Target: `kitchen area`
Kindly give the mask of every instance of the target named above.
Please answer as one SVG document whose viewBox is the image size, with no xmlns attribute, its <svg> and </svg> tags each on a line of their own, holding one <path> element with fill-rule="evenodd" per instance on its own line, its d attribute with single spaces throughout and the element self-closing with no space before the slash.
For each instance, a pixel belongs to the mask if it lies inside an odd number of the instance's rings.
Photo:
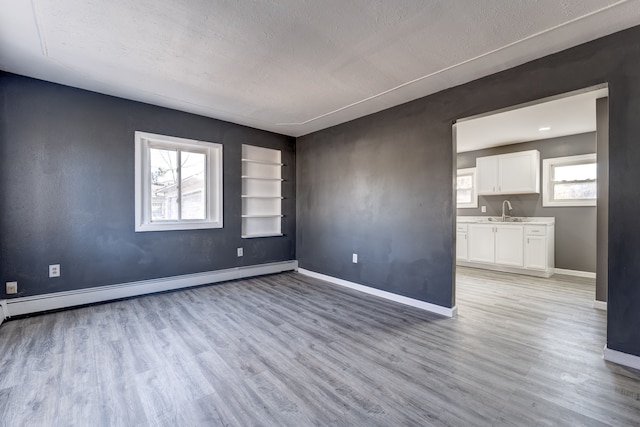
<svg viewBox="0 0 640 427">
<path fill-rule="evenodd" d="M 457 147 L 457 186 L 456 265 L 544 278 L 559 274 L 594 279 L 602 257 L 598 247 L 598 214 L 600 210 L 597 205 L 603 185 L 608 182 L 601 175 L 606 158 L 600 159 L 595 155 L 607 141 L 606 128 L 608 111 L 596 106 L 606 102 L 606 90 L 595 90 L 542 103 L 457 122 L 455 131 Z M 595 300 L 606 301 L 606 283 Z"/>
<path fill-rule="evenodd" d="M 456 261 L 458 265 L 546 277 L 553 275 L 555 258 L 555 217 L 512 216 L 513 206 L 506 198 L 502 203 L 501 216 L 458 216 L 456 227 Z M 540 193 L 540 153 L 537 149 L 501 155 L 478 157 L 476 174 L 478 193 L 492 196 L 535 193 Z"/>
</svg>

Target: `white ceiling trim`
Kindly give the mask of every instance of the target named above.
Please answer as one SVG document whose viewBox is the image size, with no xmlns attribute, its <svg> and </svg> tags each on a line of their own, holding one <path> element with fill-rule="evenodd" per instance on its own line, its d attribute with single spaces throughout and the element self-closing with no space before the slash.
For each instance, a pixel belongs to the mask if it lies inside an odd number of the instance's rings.
<svg viewBox="0 0 640 427">
<path fill-rule="evenodd" d="M 39 15 L 37 3 L 37 0 L 31 0 L 33 14 L 33 18 L 35 23 L 42 53 L 44 56 L 49 57 L 47 45 L 40 19 L 39 20 Z"/>
</svg>

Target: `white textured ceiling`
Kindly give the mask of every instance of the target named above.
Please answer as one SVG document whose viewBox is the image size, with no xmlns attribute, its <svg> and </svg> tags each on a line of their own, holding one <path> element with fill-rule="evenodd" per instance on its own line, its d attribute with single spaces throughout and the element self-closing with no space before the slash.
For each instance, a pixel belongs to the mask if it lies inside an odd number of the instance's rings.
<svg viewBox="0 0 640 427">
<path fill-rule="evenodd" d="M 0 69 L 37 78 L 252 126 L 296 137 L 415 99 L 640 23 L 640 0 L 392 0 L 289 0 L 267 1 L 217 0 L 0 0 Z"/>
<path fill-rule="evenodd" d="M 551 100 L 480 117 L 459 121 L 456 125 L 456 132 L 457 152 L 464 152 L 499 146 L 558 137 L 596 131 L 596 99 L 608 96 L 608 90 L 604 88 Z"/>
</svg>

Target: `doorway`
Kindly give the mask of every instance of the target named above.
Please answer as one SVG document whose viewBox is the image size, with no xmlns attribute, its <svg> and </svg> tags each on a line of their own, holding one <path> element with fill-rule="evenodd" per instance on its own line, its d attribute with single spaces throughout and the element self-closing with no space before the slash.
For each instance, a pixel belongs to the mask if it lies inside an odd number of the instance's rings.
<svg viewBox="0 0 640 427">
<path fill-rule="evenodd" d="M 520 274 L 524 277 L 563 275 L 595 281 L 592 305 L 600 309 L 606 309 L 607 282 L 608 160 L 608 90 L 606 84 L 457 120 L 453 126 L 454 168 L 458 185 L 454 195 L 457 203 L 455 245 L 456 265 Z M 537 188 L 527 187 L 524 175 L 531 172 L 536 174 Z M 535 162 L 537 170 L 527 169 L 530 162 Z M 473 218 L 480 218 L 483 224 L 477 224 Z M 494 243 L 486 243 L 490 236 Z M 493 179 L 495 184 L 486 184 Z"/>
</svg>

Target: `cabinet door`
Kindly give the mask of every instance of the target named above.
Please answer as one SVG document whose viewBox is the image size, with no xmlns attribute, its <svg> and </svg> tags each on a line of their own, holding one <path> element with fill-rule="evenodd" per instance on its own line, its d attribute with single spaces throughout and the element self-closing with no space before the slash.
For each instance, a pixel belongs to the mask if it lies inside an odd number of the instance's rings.
<svg viewBox="0 0 640 427">
<path fill-rule="evenodd" d="M 494 226 L 486 224 L 470 224 L 468 228 L 468 255 L 469 261 L 491 263 L 493 263 L 495 259 L 494 250 Z"/>
<path fill-rule="evenodd" d="M 477 194 L 481 195 L 498 193 L 498 156 L 490 156 L 488 157 L 480 157 L 476 159 L 477 188 Z"/>
<path fill-rule="evenodd" d="M 540 193 L 539 182 L 539 153 L 536 151 L 526 151 L 519 153 L 514 153 L 507 155 L 503 155 L 498 158 L 498 192 L 505 194 L 530 193 Z"/>
<path fill-rule="evenodd" d="M 524 230 L 523 226 L 513 225 L 496 225 L 495 242 L 495 260 L 496 264 L 522 267 L 524 257 L 523 238 Z"/>
<path fill-rule="evenodd" d="M 456 259 L 461 260 L 468 261 L 468 245 L 467 232 L 457 232 L 456 243 Z"/>
<path fill-rule="evenodd" d="M 546 237 L 538 235 L 527 235 L 525 242 L 525 268 L 545 270 L 547 269 Z"/>
</svg>

